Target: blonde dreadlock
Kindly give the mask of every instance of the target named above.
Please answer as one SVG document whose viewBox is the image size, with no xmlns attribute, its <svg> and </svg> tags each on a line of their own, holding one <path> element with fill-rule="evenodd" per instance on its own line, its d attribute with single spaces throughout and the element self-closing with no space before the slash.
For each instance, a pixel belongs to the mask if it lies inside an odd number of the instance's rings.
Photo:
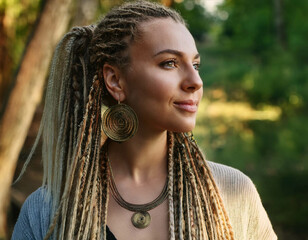
<svg viewBox="0 0 308 240">
<path fill-rule="evenodd" d="M 102 72 L 102 66 L 106 63 L 118 66 L 124 71 L 129 64 L 128 50 L 130 43 L 143 36 L 139 28 L 140 23 L 159 18 L 170 18 L 177 22 L 185 24 L 179 14 L 158 4 L 142 1 L 133 3 L 129 3 L 111 11 L 95 26 L 73 28 L 71 32 L 65 35 L 57 47 L 53 60 L 47 90 L 45 108 L 42 122 L 43 136 L 43 150 L 44 178 L 43 185 L 47 190 L 47 196 L 52 196 L 52 206 L 51 223 L 45 239 L 106 239 L 107 210 L 108 202 L 108 186 L 109 172 L 106 160 L 103 156 L 104 147 L 101 148 L 101 111 L 103 104 L 110 106 L 114 101 L 105 88 Z M 230 224 L 215 182 L 207 165 L 197 145 L 182 133 L 168 133 L 169 155 L 168 162 L 169 190 L 169 229 L 170 239 L 208 239 L 213 240 L 234 239 Z"/>
</svg>

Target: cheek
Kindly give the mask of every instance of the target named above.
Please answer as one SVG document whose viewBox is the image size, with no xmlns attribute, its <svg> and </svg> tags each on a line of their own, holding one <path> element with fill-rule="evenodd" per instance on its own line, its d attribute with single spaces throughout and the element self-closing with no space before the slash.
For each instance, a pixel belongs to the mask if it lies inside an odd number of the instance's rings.
<svg viewBox="0 0 308 240">
<path fill-rule="evenodd" d="M 148 98 L 150 98 L 154 101 L 159 102 L 164 102 L 165 104 L 166 100 L 168 103 L 172 97 L 172 89 L 170 85 L 165 82 L 162 82 L 158 80 L 157 81 L 153 83 L 148 85 L 147 91 L 143 91 L 147 93 Z"/>
<path fill-rule="evenodd" d="M 132 103 L 132 104 L 136 105 L 132 102 L 138 101 L 142 101 L 148 103 L 156 104 L 162 102 L 160 103 L 165 103 L 170 101 L 172 97 L 172 94 L 174 90 L 174 85 L 170 84 L 170 79 L 169 79 L 165 76 L 160 76 L 156 74 L 153 72 L 152 76 L 147 75 L 140 79 L 136 79 L 130 83 L 132 87 L 133 86 L 128 94 L 129 95 L 128 97 Z"/>
</svg>

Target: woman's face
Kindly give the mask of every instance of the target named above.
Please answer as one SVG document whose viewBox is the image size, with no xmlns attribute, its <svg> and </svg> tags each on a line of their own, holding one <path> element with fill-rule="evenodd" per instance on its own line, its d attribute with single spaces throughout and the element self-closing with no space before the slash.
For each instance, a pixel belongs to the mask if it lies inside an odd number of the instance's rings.
<svg viewBox="0 0 308 240">
<path fill-rule="evenodd" d="M 190 131 L 194 128 L 196 119 L 197 108 L 203 93 L 202 82 L 198 70 L 200 59 L 193 37 L 183 24 L 177 23 L 170 18 L 166 19 L 158 19 L 140 24 L 141 37 L 132 44 L 129 49 L 130 59 L 130 65 L 123 75 L 124 81 L 125 102 L 133 108 L 137 114 L 139 121 L 139 128 L 145 130 L 144 128 L 161 131 L 167 130 L 177 132 L 185 132 Z"/>
</svg>

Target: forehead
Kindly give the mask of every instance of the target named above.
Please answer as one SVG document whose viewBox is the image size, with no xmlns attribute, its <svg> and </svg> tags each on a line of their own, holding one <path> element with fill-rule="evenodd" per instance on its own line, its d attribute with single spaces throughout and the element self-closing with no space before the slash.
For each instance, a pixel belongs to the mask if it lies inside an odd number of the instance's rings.
<svg viewBox="0 0 308 240">
<path fill-rule="evenodd" d="M 183 54 L 195 55 L 197 52 L 195 42 L 191 34 L 188 30 L 184 24 L 175 22 L 172 18 L 166 18 L 162 19 L 157 19 L 146 22 L 140 24 L 139 29 L 141 37 L 131 46 L 131 54 L 137 54 L 150 53 L 154 54 L 163 50 L 168 49 L 176 50 L 185 53 Z"/>
</svg>

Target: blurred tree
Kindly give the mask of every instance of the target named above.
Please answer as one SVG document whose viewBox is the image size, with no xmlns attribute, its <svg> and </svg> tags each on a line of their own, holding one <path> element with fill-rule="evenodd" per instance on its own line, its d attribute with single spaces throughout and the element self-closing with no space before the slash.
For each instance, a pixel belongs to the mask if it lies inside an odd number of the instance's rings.
<svg viewBox="0 0 308 240">
<path fill-rule="evenodd" d="M 196 40 L 200 41 L 204 40 L 205 37 L 209 29 L 210 23 L 210 16 L 206 10 L 199 2 L 200 1 L 192 0 L 186 0 L 182 1 L 174 1 L 171 6 L 173 8 L 180 12 L 183 17 L 187 21 L 188 27 L 190 31 Z"/>
<path fill-rule="evenodd" d="M 5 91 L 6 90 L 8 86 L 10 81 L 9 81 L 12 68 L 12 62 L 13 64 L 11 53 L 9 52 L 8 43 L 9 39 L 7 35 L 5 23 L 5 7 L 0 5 L 0 57 L 1 55 L 0 62 L 0 109 L 2 108 L 2 104 L 4 99 Z"/>
<path fill-rule="evenodd" d="M 43 6 L 43 8 L 35 29 L 26 49 L 17 74 L 14 88 L 11 93 L 3 115 L 1 119 L 0 128 L 0 183 L 1 187 L 0 194 L 0 238 L 6 238 L 6 214 L 9 197 L 9 191 L 15 168 L 19 153 L 25 138 L 35 110 L 37 105 L 40 101 L 43 91 L 44 82 L 47 72 L 50 59 L 55 45 L 66 30 L 70 19 L 69 12 L 72 0 L 45 0 Z"/>
<path fill-rule="evenodd" d="M 91 24 L 93 24 L 93 20 L 97 18 L 96 17 L 98 13 L 99 5 L 99 1 L 97 0 L 77 0 L 75 4 L 75 13 L 73 19 L 72 26 L 83 26 Z"/>
<path fill-rule="evenodd" d="M 38 7 L 40 0 L 35 0 L 31 1 L 27 0 L 22 1 L 16 0 L 0 0 L 1 22 L 1 29 L 0 33 L 1 43 L 1 69 L 0 73 L 1 77 L 0 84 L 0 116 L 3 114 L 4 108 L 8 99 L 8 94 L 10 91 L 9 89 L 13 86 L 14 78 L 13 72 L 15 72 L 22 56 L 22 53 L 27 41 L 26 40 L 28 36 L 31 31 L 38 14 Z"/>
<path fill-rule="evenodd" d="M 171 7 L 174 3 L 176 1 L 172 0 L 161 0 L 160 2 L 164 5 L 168 7 Z"/>
<path fill-rule="evenodd" d="M 220 11 L 224 11 L 227 15 L 227 20 L 223 22 L 223 29 L 221 38 L 228 47 L 239 50 L 245 50 L 255 54 L 260 54 L 266 51 L 272 47 L 275 38 L 274 31 L 274 24 L 273 2 L 266 0 L 262 0 L 251 2 L 244 0 L 226 0 L 220 8 Z"/>
<path fill-rule="evenodd" d="M 285 47 L 286 45 L 286 36 L 284 23 L 284 19 L 282 10 L 283 8 L 282 4 L 282 0 L 273 0 L 274 2 L 275 21 L 276 35 L 277 42 L 282 46 Z"/>
<path fill-rule="evenodd" d="M 107 12 L 112 8 L 116 6 L 118 6 L 124 3 L 125 2 L 129 2 L 134 0 L 98 0 L 100 3 L 100 11 L 98 11 L 102 14 L 103 12 L 103 14 Z M 154 2 L 158 2 L 166 6 L 170 7 L 174 2 L 174 0 L 148 0 Z"/>
<path fill-rule="evenodd" d="M 230 87 L 227 92 L 237 92 L 242 91 L 244 97 L 256 105 L 261 102 L 279 105 L 284 108 L 286 113 L 294 107 L 294 104 L 290 102 L 290 98 L 293 99 L 298 98 L 298 103 L 296 107 L 299 111 L 305 107 L 301 102 L 308 101 L 308 85 L 306 79 L 307 73 L 308 49 L 306 46 L 306 41 L 308 34 L 308 24 L 304 24 L 305 20 L 305 12 L 308 8 L 308 1 L 298 1 L 297 4 L 289 0 L 261 0 L 252 3 L 244 0 L 226 0 L 219 8 L 220 13 L 224 13 L 226 17 L 221 23 L 221 30 L 218 38 L 219 42 L 217 46 L 220 50 L 220 54 L 225 56 L 229 62 L 221 72 L 226 74 L 223 79 L 218 79 Z"/>
</svg>

